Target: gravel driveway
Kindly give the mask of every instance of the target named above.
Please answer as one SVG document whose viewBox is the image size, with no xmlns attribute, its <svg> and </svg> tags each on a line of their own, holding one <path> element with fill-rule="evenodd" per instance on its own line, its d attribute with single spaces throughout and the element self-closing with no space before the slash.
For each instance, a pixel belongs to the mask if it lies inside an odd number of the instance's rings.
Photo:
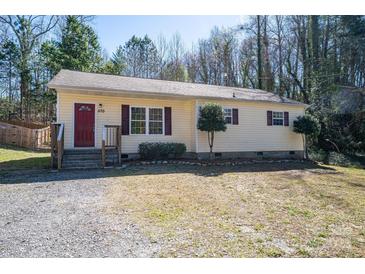
<svg viewBox="0 0 365 274">
<path fill-rule="evenodd" d="M 160 251 L 156 243 L 152 243 L 141 233 L 136 225 L 127 220 L 124 213 L 107 213 L 108 202 L 105 196 L 106 187 L 112 180 L 107 175 L 113 171 L 105 170 L 93 170 L 89 171 L 66 171 L 58 173 L 47 171 L 35 171 L 24 174 L 12 174 L 0 176 L 0 257 L 153 257 Z"/>
</svg>

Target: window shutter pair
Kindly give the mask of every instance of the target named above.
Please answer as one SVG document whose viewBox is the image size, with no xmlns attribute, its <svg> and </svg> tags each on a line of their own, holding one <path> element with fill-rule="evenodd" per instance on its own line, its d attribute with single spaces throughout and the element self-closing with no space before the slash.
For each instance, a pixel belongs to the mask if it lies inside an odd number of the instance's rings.
<svg viewBox="0 0 365 274">
<path fill-rule="evenodd" d="M 267 124 L 268 126 L 272 126 L 272 111 L 267 111 Z M 289 112 L 284 112 L 284 126 L 289 126 Z"/>
<path fill-rule="evenodd" d="M 129 135 L 130 129 L 129 130 L 130 110 L 130 106 L 128 105 L 122 105 L 122 112 L 121 110 L 122 115 L 121 119 L 122 135 Z M 165 128 L 165 135 L 172 135 L 172 122 L 171 113 L 172 115 L 171 107 L 166 107 L 164 108 Z"/>
</svg>

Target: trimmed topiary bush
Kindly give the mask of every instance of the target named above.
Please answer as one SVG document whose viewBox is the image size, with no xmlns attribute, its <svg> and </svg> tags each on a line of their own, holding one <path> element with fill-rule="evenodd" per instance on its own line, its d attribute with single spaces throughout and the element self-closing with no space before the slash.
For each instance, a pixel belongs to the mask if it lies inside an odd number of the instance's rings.
<svg viewBox="0 0 365 274">
<path fill-rule="evenodd" d="M 307 139 L 308 137 L 312 138 L 316 138 L 320 132 L 321 128 L 320 127 L 319 121 L 313 116 L 309 115 L 304 115 L 306 116 L 299 116 L 293 123 L 293 131 L 302 135 L 305 154 L 305 158 L 307 159 L 309 158 L 308 151 Z"/>
<path fill-rule="evenodd" d="M 153 142 L 146 142 L 139 144 L 139 152 L 141 159 L 151 160 L 156 159 L 154 160 L 161 159 L 176 158 L 180 157 L 186 152 L 186 148 L 185 144 L 181 143 L 173 143 Z"/>
<path fill-rule="evenodd" d="M 226 125 L 224 117 L 224 113 L 223 109 L 220 105 L 213 103 L 209 103 L 201 107 L 198 121 L 197 128 L 201 131 L 207 132 L 208 139 L 208 143 L 210 148 L 210 159 L 213 159 L 213 148 L 215 132 L 226 131 Z"/>
</svg>

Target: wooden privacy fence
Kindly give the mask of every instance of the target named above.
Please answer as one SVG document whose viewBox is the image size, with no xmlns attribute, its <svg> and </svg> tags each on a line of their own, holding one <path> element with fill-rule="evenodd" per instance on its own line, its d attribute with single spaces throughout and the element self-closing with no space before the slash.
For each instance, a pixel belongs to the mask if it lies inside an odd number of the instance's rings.
<svg viewBox="0 0 365 274">
<path fill-rule="evenodd" d="M 51 139 L 50 138 L 50 127 L 41 128 L 37 129 L 33 129 L 0 121 L 0 144 L 6 144 L 33 149 L 45 149 L 49 148 Z"/>
</svg>

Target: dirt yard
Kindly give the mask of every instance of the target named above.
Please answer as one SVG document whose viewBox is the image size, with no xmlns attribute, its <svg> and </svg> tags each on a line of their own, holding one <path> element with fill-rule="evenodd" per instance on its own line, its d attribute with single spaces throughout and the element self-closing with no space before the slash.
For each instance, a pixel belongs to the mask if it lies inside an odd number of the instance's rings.
<svg viewBox="0 0 365 274">
<path fill-rule="evenodd" d="M 241 168 L 206 168 L 202 171 L 198 169 L 180 167 L 137 169 L 130 170 L 123 176 L 118 177 L 110 187 L 108 195 L 112 204 L 110 210 L 117 212 L 122 210 L 154 241 L 163 243 L 164 247 L 160 256 L 187 257 L 280 257 L 365 257 L 365 170 L 324 166 L 320 167 L 302 164 L 255 164 Z"/>
<path fill-rule="evenodd" d="M 163 165 L 130 167 L 120 170 L 115 169 L 100 171 L 71 171 L 56 173 L 41 173 L 30 176 L 23 174 L 2 176 L 0 188 L 0 256 L 79 256 L 184 257 L 365 257 L 365 170 L 319 165 L 308 163 L 276 163 L 271 164 L 252 164 L 236 167 L 207 167 Z"/>
</svg>

